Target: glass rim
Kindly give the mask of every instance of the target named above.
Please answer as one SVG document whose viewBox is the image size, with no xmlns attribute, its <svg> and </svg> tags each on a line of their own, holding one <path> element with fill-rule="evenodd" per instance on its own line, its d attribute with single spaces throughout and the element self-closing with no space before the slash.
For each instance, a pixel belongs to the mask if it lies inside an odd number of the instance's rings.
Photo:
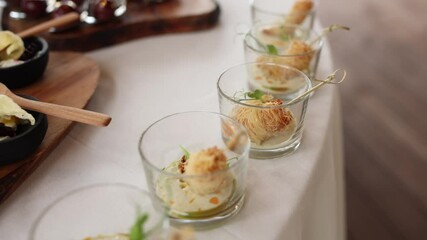
<svg viewBox="0 0 427 240">
<path fill-rule="evenodd" d="M 208 111 L 186 111 L 184 112 L 179 112 L 172 114 L 166 116 L 159 119 L 148 126 L 142 133 L 138 142 L 138 148 L 143 164 L 151 169 L 155 170 L 155 171 L 167 176 L 172 177 L 185 178 L 183 179 L 192 178 L 197 178 L 209 176 L 213 176 L 228 172 L 232 169 L 241 164 L 245 161 L 241 156 L 245 155 L 245 153 L 249 153 L 250 145 L 249 135 L 243 125 L 242 125 L 237 121 L 232 118 L 220 113 Z M 178 115 L 185 114 L 191 114 L 193 113 L 200 114 L 198 113 L 216 115 L 216 116 L 227 119 L 234 123 L 239 129 L 247 138 L 247 142 L 244 150 L 242 155 L 238 157 L 238 161 L 235 161 L 229 165 L 226 169 L 216 170 L 211 173 L 207 174 L 193 174 L 189 175 L 178 173 L 173 173 L 164 171 L 163 169 L 156 166 L 150 161 L 148 159 L 145 155 L 142 149 L 142 142 L 146 133 L 153 127 L 158 123 L 164 120 Z"/>
<path fill-rule="evenodd" d="M 255 10 L 259 11 L 263 13 L 271 15 L 282 16 L 282 17 L 290 15 L 289 12 L 285 13 L 278 12 L 274 12 L 270 10 L 263 9 L 258 6 L 254 3 L 254 0 L 250 0 L 251 2 L 251 7 Z M 308 14 L 312 14 L 317 12 L 316 11 L 318 7 L 318 0 L 312 0 L 313 4 L 314 4 L 312 9 L 308 12 Z M 289 9 L 290 10 L 292 9 L 292 5 Z"/>
<path fill-rule="evenodd" d="M 220 83 L 223 78 L 223 76 L 232 70 L 242 66 L 255 65 L 260 65 L 258 64 L 274 66 L 294 71 L 303 76 L 307 87 L 306 91 L 310 89 L 311 87 L 311 80 L 306 74 L 299 70 L 295 68 L 286 65 L 282 65 L 273 63 L 266 63 L 250 62 L 246 62 L 248 63 L 244 63 L 233 66 L 225 70 L 219 77 L 217 83 L 217 89 L 220 94 L 220 95 L 233 102 L 239 105 L 242 105 L 246 107 L 262 109 L 282 109 L 282 108 L 294 105 L 309 98 L 311 96 L 309 95 L 301 98 L 297 101 L 291 104 L 283 103 L 281 104 L 283 105 L 275 106 L 257 106 L 249 104 L 244 103 L 236 100 L 232 97 L 227 94 L 221 89 L 220 84 Z"/>
<path fill-rule="evenodd" d="M 151 202 L 151 194 L 147 191 L 140 188 L 134 185 L 126 183 L 114 182 L 108 183 L 97 183 L 84 186 L 76 188 L 55 199 L 54 201 L 48 204 L 48 206 L 43 209 L 39 214 L 31 226 L 29 233 L 30 240 L 34 240 L 35 234 L 37 228 L 46 215 L 58 204 L 69 197 L 88 190 L 103 187 L 113 187 L 111 186 L 118 187 L 124 189 L 130 190 L 134 190 L 140 193 L 149 197 Z M 159 223 L 155 224 L 155 228 L 157 228 L 159 224 L 165 220 L 166 213 L 163 210 L 162 216 Z"/>
<path fill-rule="evenodd" d="M 257 53 L 273 57 L 298 57 L 305 56 L 311 54 L 313 54 L 319 51 L 320 51 L 324 44 L 324 36 L 323 36 L 317 41 L 315 42 L 319 42 L 315 48 L 314 48 L 310 51 L 305 53 L 299 54 L 286 55 L 282 54 L 273 55 L 268 53 L 264 51 L 259 50 L 255 48 L 250 44 L 248 44 L 248 38 L 258 39 L 252 34 L 252 32 L 254 28 L 259 26 L 260 25 L 270 25 L 270 26 L 274 25 L 279 25 L 296 29 L 299 29 L 308 32 L 310 35 L 314 33 L 315 37 L 319 37 L 320 35 L 314 30 L 296 25 L 294 24 L 283 24 L 271 22 L 257 22 L 250 28 L 249 32 L 245 34 L 244 42 L 244 46 L 248 47 L 248 48 Z"/>
</svg>

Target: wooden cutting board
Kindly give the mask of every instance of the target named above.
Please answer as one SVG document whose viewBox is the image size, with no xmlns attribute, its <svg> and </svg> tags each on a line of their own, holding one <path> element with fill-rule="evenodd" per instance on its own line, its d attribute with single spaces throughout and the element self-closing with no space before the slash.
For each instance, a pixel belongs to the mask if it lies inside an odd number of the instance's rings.
<svg viewBox="0 0 427 240">
<path fill-rule="evenodd" d="M 97 85 L 100 74 L 100 69 L 95 61 L 79 53 L 69 52 L 51 52 L 48 66 L 41 80 L 26 88 L 21 89 L 14 91 L 17 93 L 30 95 L 35 97 L 42 101 L 81 108 L 84 108 L 94 93 Z M 72 122 L 65 120 L 52 117 L 48 117 L 48 129 L 45 137 L 39 149 L 32 155 L 23 161 L 13 164 L 0 167 L 0 204 L 18 188 L 23 182 L 43 161 L 61 141 L 66 135 L 72 127 Z"/>
<path fill-rule="evenodd" d="M 206 29 L 213 27 L 218 21 L 220 10 L 219 5 L 212 0 L 169 0 L 163 3 L 144 5 L 142 0 L 128 0 L 127 11 L 119 20 L 102 24 L 93 25 L 81 24 L 79 28 L 61 33 L 46 33 L 41 36 L 47 40 L 51 49 L 56 50 L 88 51 L 120 43 L 141 37 L 169 33 L 196 31 Z M 8 17 L 9 10 L 6 8 L 2 17 L 2 25 L 3 29 L 8 29 L 14 32 L 19 32 L 48 19 L 32 20 L 15 20 Z"/>
</svg>

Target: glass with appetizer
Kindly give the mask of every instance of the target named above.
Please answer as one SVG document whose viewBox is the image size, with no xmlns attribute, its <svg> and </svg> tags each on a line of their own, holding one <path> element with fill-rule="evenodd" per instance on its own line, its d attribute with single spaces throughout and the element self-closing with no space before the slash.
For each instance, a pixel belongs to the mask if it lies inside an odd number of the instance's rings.
<svg viewBox="0 0 427 240">
<path fill-rule="evenodd" d="M 87 240 L 157 240 L 174 239 L 167 236 L 171 235 L 175 235 L 178 230 L 170 231 L 165 213 L 163 208 L 154 204 L 149 193 L 131 185 L 116 183 L 107 183 L 88 186 L 75 190 L 56 200 L 44 210 L 36 220 L 31 229 L 30 236 L 30 240 L 53 240 L 64 239 Z M 181 238 L 188 240 L 193 238 Z"/>
<path fill-rule="evenodd" d="M 285 1 L 271 0 L 252 0 L 251 5 L 252 21 L 254 24 L 260 22 L 275 22 L 279 24 L 286 25 L 296 25 L 303 26 L 307 28 L 312 28 L 314 22 L 316 11 L 317 0 L 289 0 Z"/>
<path fill-rule="evenodd" d="M 296 150 L 300 144 L 302 135 L 304 118 L 308 102 L 308 97 L 303 97 L 289 105 L 288 102 L 302 95 L 311 88 L 311 81 L 304 73 L 292 67 L 268 63 L 259 63 L 255 62 L 242 64 L 231 68 L 225 71 L 220 77 L 217 84 L 219 97 L 220 112 L 231 117 L 243 125 L 246 129 L 251 141 L 250 157 L 255 158 L 271 158 L 286 155 Z M 271 73 L 267 76 L 260 75 L 260 68 Z"/>
<path fill-rule="evenodd" d="M 267 63 L 268 62 L 293 67 L 305 73 L 311 78 L 315 77 L 321 50 L 323 43 L 323 35 L 319 35 L 312 30 L 299 27 L 295 25 L 284 25 L 273 23 L 260 23 L 254 25 L 250 31 L 245 37 L 244 42 L 245 58 L 247 62 Z M 261 76 L 266 77 L 276 73 L 271 71 L 268 69 L 258 69 Z"/>
<path fill-rule="evenodd" d="M 168 210 L 169 216 L 173 224 L 189 224 L 196 228 L 212 227 L 214 223 L 219 223 L 239 212 L 243 204 L 245 192 L 245 183 L 250 142 L 245 129 L 236 121 L 226 116 L 217 113 L 203 112 L 185 112 L 168 116 L 156 122 L 146 129 L 140 139 L 139 148 L 143 163 L 149 188 L 157 200 L 163 204 Z"/>
</svg>

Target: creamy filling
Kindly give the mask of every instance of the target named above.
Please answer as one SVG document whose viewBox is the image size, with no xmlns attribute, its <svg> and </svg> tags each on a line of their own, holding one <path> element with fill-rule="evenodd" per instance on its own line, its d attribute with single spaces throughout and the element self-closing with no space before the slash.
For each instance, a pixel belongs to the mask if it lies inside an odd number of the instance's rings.
<svg viewBox="0 0 427 240">
<path fill-rule="evenodd" d="M 222 208 L 228 201 L 232 195 L 234 187 L 233 181 L 234 179 L 231 173 L 225 172 L 219 174 L 215 174 L 211 176 L 201 177 L 189 177 L 180 179 L 175 177 L 171 177 L 163 175 L 159 179 L 156 188 L 157 194 L 170 208 L 172 212 L 181 217 L 194 217 L 213 214 L 222 210 Z M 216 186 L 217 191 L 205 194 L 199 194 L 191 189 L 191 182 L 201 184 L 205 184 L 209 189 L 213 183 Z M 165 168 L 165 172 L 180 174 L 179 165 L 179 161 L 175 161 Z"/>
<path fill-rule="evenodd" d="M 262 91 L 271 93 L 272 94 L 290 94 L 298 91 L 305 87 L 306 82 L 299 78 L 286 78 L 288 77 L 279 78 L 268 76 L 257 66 L 254 66 L 251 70 L 251 74 L 249 78 L 249 87 L 251 91 L 258 89 Z"/>
<path fill-rule="evenodd" d="M 278 147 L 281 145 L 286 145 L 286 142 L 291 139 L 295 132 L 296 128 L 296 123 L 295 118 L 292 118 L 291 122 L 289 124 L 284 130 L 273 133 L 270 137 L 259 144 L 252 142 L 251 147 L 261 149 L 265 148 L 269 149 L 273 146 L 277 146 Z"/>
</svg>

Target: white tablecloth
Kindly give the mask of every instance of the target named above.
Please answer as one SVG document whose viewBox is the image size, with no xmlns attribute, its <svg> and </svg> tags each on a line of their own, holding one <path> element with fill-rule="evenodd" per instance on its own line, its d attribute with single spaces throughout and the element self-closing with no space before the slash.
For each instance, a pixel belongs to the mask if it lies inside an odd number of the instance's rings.
<svg viewBox="0 0 427 240">
<path fill-rule="evenodd" d="M 250 24 L 249 7 L 246 0 L 220 0 L 222 10 L 218 26 L 211 30 L 200 32 L 149 37 L 89 53 L 100 65 L 102 73 L 98 88 L 87 108 L 93 110 L 110 114 L 113 118 L 111 125 L 103 129 L 77 124 L 65 139 L 44 162 L 8 200 L 0 206 L 0 239 L 16 240 L 27 239 L 30 227 L 41 210 L 55 199 L 74 189 L 94 183 L 116 182 L 129 183 L 147 190 L 142 164 L 136 147 L 141 132 L 154 121 L 166 115 L 183 111 L 198 110 L 219 111 L 216 88 L 217 76 L 227 68 L 244 62 L 242 40 L 238 33 Z M 344 239 L 343 186 L 343 164 L 339 97 L 335 86 L 327 86 L 322 89 L 310 100 L 302 145 L 298 151 L 290 156 L 272 160 L 250 160 L 248 187 L 245 208 L 226 225 L 221 228 L 201 233 L 200 239 L 292 239 L 339 240 Z M 332 68 L 330 53 L 327 45 L 322 54 L 319 76 L 325 76 Z"/>
</svg>

